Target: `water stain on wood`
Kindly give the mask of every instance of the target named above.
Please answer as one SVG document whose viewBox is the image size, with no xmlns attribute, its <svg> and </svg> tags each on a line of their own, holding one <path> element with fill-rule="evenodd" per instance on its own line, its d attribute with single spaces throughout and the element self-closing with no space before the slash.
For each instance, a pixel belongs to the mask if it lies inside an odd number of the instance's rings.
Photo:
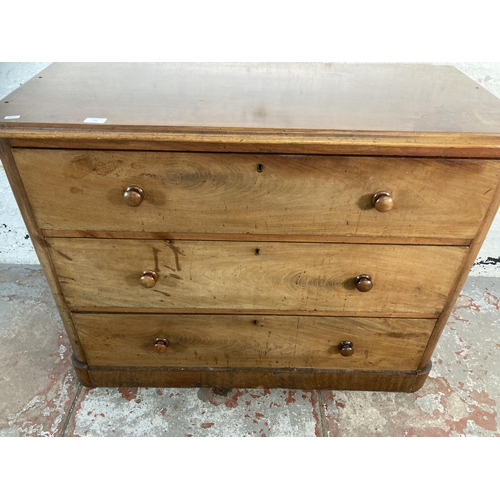
<svg viewBox="0 0 500 500">
<path fill-rule="evenodd" d="M 98 159 L 91 153 L 85 153 L 76 157 L 69 163 L 64 166 L 64 172 L 65 176 L 75 179 L 81 179 L 90 174 L 94 173 L 102 177 L 105 177 L 124 165 L 123 160 L 112 160 L 105 162 Z"/>
</svg>

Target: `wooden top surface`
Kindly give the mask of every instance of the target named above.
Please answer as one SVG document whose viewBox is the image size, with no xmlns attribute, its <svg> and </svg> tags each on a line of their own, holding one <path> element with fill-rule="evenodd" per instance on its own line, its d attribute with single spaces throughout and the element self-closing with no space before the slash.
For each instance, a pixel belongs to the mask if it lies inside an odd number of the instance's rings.
<svg viewBox="0 0 500 500">
<path fill-rule="evenodd" d="M 146 130 L 153 133 L 184 129 L 208 130 L 293 131 L 409 132 L 437 133 L 500 134 L 500 100 L 456 69 L 448 66 L 376 64 L 272 63 L 55 63 L 1 101 L 0 108 L 0 137 L 14 137 L 32 130 L 49 129 L 57 137 L 57 132 Z M 83 123 L 86 118 L 107 118 L 104 124 Z M 4 118 L 19 115 L 17 119 Z"/>
</svg>

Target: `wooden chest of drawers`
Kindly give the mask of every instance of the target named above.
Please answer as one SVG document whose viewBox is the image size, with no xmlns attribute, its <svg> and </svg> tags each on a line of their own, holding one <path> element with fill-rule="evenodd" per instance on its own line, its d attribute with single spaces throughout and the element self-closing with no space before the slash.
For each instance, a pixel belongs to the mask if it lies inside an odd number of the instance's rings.
<svg viewBox="0 0 500 500">
<path fill-rule="evenodd" d="M 73 347 L 75 368 L 82 383 L 89 386 L 195 386 L 414 391 L 422 386 L 430 369 L 431 355 L 500 203 L 500 102 L 454 68 L 416 65 L 154 64 L 54 64 L 0 103 L 1 158 Z"/>
</svg>

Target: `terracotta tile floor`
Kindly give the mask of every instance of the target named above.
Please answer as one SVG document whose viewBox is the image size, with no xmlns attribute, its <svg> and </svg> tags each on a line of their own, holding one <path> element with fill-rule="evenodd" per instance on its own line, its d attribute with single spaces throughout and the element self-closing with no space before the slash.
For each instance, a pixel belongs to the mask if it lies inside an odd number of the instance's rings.
<svg viewBox="0 0 500 500">
<path fill-rule="evenodd" d="M 54 303 L 39 267 L 30 266 L 0 265 L 0 436 L 463 436 L 500 436 L 496 407 L 500 396 L 500 278 L 469 278 L 434 355 L 431 375 L 422 389 L 414 394 L 332 391 L 254 390 L 238 389 L 217 393 L 209 389 L 127 389 L 84 388 L 75 380 L 70 362 L 70 350 Z"/>
</svg>

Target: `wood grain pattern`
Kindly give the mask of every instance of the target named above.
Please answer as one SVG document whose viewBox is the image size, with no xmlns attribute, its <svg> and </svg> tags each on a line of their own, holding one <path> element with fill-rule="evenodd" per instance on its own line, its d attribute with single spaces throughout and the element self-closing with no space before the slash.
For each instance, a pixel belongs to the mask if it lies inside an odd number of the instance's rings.
<svg viewBox="0 0 500 500">
<path fill-rule="evenodd" d="M 457 157 L 500 157 L 500 103 L 494 96 L 454 68 L 425 65 L 303 64 L 222 63 L 218 64 L 64 64 L 52 65 L 0 103 L 0 136 L 14 140 L 13 145 L 25 147 L 96 148 L 185 151 L 260 152 L 299 154 L 395 155 Z M 82 122 L 95 116 L 107 118 L 106 123 L 97 125 Z M 5 115 L 21 115 L 19 120 L 4 120 Z M 85 92 L 74 92 L 82 87 Z"/>
<path fill-rule="evenodd" d="M 500 180 L 500 161 L 303 156 L 209 154 L 54 150 L 15 150 L 15 158 L 40 226 L 45 230 L 116 231 L 191 233 L 286 235 L 317 235 L 323 238 L 342 237 L 456 238 L 473 239 L 490 203 L 493 191 L 490 187 Z M 390 191 L 395 200 L 394 208 L 386 213 L 377 212 L 371 200 L 377 191 Z M 146 195 L 138 207 L 128 207 L 123 197 L 128 186 L 141 186 Z"/>
<path fill-rule="evenodd" d="M 224 308 L 333 311 L 350 312 L 355 315 L 367 312 L 425 313 L 433 315 L 441 311 L 467 249 L 463 247 L 447 247 L 321 244 L 214 242 L 177 242 L 157 240 L 106 240 L 49 238 L 51 253 L 69 307 L 176 308 Z M 375 286 L 369 293 L 361 293 L 355 289 L 355 277 L 360 274 L 371 274 Z M 153 270 L 159 275 L 155 288 L 145 289 L 138 282 L 144 270 Z"/>
<path fill-rule="evenodd" d="M 32 208 L 16 166 L 8 141 L 4 140 L 0 140 L 0 157 L 16 200 L 32 242 L 37 256 L 54 299 L 72 347 L 74 353 L 78 361 L 84 363 L 86 360 L 73 324 L 67 303 L 65 302 L 55 270 L 52 264 L 46 242 L 37 226 L 35 217 Z"/>
<path fill-rule="evenodd" d="M 436 320 L 401 319 L 332 318 L 289 316 L 285 317 L 254 315 L 221 315 L 74 314 L 73 317 L 89 364 L 96 366 L 232 367 L 348 369 L 397 370 L 416 370 Z M 355 353 L 348 358 L 341 356 L 338 347 L 339 343 L 346 340 L 353 343 Z M 165 338 L 168 342 L 168 349 L 159 355 L 153 348 L 156 338 Z"/>
<path fill-rule="evenodd" d="M 85 386 L 90 379 L 90 386 L 115 387 L 212 387 L 235 388 L 283 388 L 313 390 L 347 390 L 380 391 L 415 392 L 423 386 L 431 368 L 431 362 L 423 370 L 415 371 L 332 370 L 308 369 L 298 369 L 218 368 L 165 368 L 97 367 L 82 365 L 73 361 L 79 376 L 86 371 L 86 375 L 80 379 Z"/>
<path fill-rule="evenodd" d="M 225 131 L 236 128 L 293 130 L 298 129 L 316 130 L 496 133 L 500 133 L 500 103 L 492 94 L 453 67 L 436 65 L 296 63 L 61 63 L 53 64 L 0 102 L 0 122 L 3 134 L 21 126 L 49 126 L 54 129 L 91 130 L 98 132 L 130 127 L 151 129 L 157 127 L 192 127 L 221 129 Z M 108 119 L 103 125 L 83 124 L 87 117 L 99 117 Z M 21 115 L 19 120 L 4 120 L 4 115 Z"/>
<path fill-rule="evenodd" d="M 422 367 L 428 363 L 451 313 L 455 305 L 457 299 L 463 287 L 486 236 L 500 205 L 500 183 L 493 187 L 494 188 L 493 201 L 490 205 L 488 210 L 472 243 L 461 267 L 455 278 L 455 282 L 444 308 L 439 317 L 429 341 L 419 366 Z"/>
</svg>

